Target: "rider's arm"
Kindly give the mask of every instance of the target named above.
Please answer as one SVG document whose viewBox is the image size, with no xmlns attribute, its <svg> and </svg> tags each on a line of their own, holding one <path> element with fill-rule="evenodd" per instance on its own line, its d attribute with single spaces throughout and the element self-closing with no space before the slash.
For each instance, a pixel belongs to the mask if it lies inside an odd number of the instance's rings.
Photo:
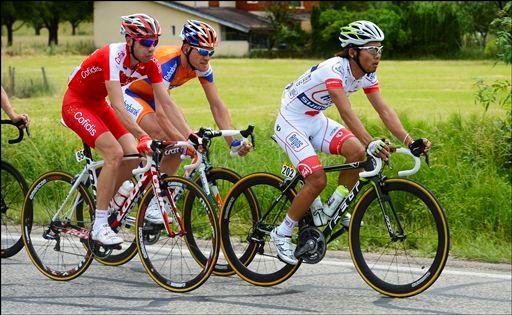
<svg viewBox="0 0 512 315">
<path fill-rule="evenodd" d="M 202 84 L 205 94 L 210 106 L 212 114 L 217 125 L 221 129 L 227 130 L 232 128 L 231 120 L 229 112 L 227 108 L 221 100 L 216 87 L 215 83 L 210 82 L 208 83 Z M 233 137 L 224 137 L 228 145 L 229 146 L 233 140 Z"/>
<path fill-rule="evenodd" d="M 143 135 L 146 134 L 131 117 L 124 107 L 121 86 L 119 81 L 111 80 L 104 82 L 107 90 L 110 103 L 115 113 L 119 120 L 128 130 L 131 133 L 138 139 Z"/>
<path fill-rule="evenodd" d="M 27 124 L 27 127 L 29 123 L 28 116 L 29 115 L 23 114 L 17 114 L 14 110 L 11 105 L 7 94 L 3 88 L 3 85 L 1 88 L 1 106 L 9 118 L 10 119 L 14 122 L 16 122 L 20 120 L 23 120 L 26 126 Z"/>
<path fill-rule="evenodd" d="M 373 140 L 371 136 L 367 131 L 356 114 L 354 112 L 351 107 L 349 100 L 343 88 L 329 88 L 328 92 L 331 99 L 336 106 L 343 120 L 347 127 L 361 142 L 365 147 Z"/>
<path fill-rule="evenodd" d="M 163 83 L 156 83 L 152 85 L 155 97 L 155 111 L 158 123 L 170 140 L 186 140 L 185 136 L 189 135 L 192 131 L 188 124 L 186 122 L 182 113 L 175 103 L 171 99 Z"/>
<path fill-rule="evenodd" d="M 372 105 L 379 115 L 381 119 L 394 136 L 407 146 L 413 142 L 412 137 L 408 135 L 395 111 L 387 104 L 379 91 L 375 91 L 366 95 L 368 99 Z"/>
</svg>

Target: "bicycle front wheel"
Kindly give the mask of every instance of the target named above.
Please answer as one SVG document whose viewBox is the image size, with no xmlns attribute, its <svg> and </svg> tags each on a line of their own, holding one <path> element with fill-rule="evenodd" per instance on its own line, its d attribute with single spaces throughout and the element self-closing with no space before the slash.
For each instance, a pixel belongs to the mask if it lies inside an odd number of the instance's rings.
<svg viewBox="0 0 512 315">
<path fill-rule="evenodd" d="M 382 195 L 380 200 L 374 186 L 365 192 L 354 208 L 349 229 L 349 241 L 352 258 L 358 272 L 367 284 L 380 293 L 393 297 L 408 297 L 421 293 L 433 284 L 439 277 L 446 263 L 449 251 L 449 230 L 447 221 L 442 209 L 434 195 L 426 188 L 420 184 L 407 179 L 394 178 L 385 180 L 382 187 Z M 388 214 L 389 221 L 385 220 L 384 213 Z"/>
<path fill-rule="evenodd" d="M 136 222 L 136 239 L 138 252 L 144 267 L 149 275 L 157 284 L 170 291 L 181 293 L 196 289 L 208 279 L 212 272 L 218 257 L 220 246 L 218 220 L 213 206 L 200 187 L 183 177 L 169 176 L 160 181 L 161 190 L 173 235 L 169 235 L 162 224 L 154 224 L 144 219 L 147 207 L 154 194 L 153 189 L 149 189 L 142 199 Z M 198 252 L 206 257 L 206 261 L 197 261 Z M 183 210 L 190 206 L 194 213 L 190 215 Z M 187 207 L 186 203 L 193 199 L 193 204 Z M 181 218 L 173 215 L 175 209 Z M 188 198 L 189 194 L 193 194 L 194 198 Z"/>
<path fill-rule="evenodd" d="M 225 200 L 225 197 L 230 189 L 240 180 L 241 176 L 231 169 L 225 168 L 211 168 L 207 173 L 207 179 L 210 190 L 212 202 L 216 207 L 217 213 L 219 213 Z M 229 265 L 222 251 L 221 251 L 213 272 L 214 275 L 223 276 L 230 276 L 236 273 L 234 271 Z M 208 260 L 202 253 L 198 252 L 197 251 L 196 260 L 203 264 Z M 186 202 L 187 206 L 185 211 L 188 215 L 192 215 L 192 211 L 193 199 Z M 198 176 L 194 181 L 197 185 L 202 186 L 201 176 Z M 193 198 L 193 194 L 189 194 L 187 198 Z M 194 242 L 193 238 L 188 241 Z"/>
<path fill-rule="evenodd" d="M 1 160 L 1 247 L 1 258 L 8 258 L 18 253 L 23 247 L 23 242 L 21 234 L 21 212 L 25 195 L 28 190 L 28 186 L 22 174 L 13 166 L 7 162 Z"/>
<path fill-rule="evenodd" d="M 268 173 L 255 173 L 243 177 L 232 189 L 226 197 L 226 202 L 220 214 L 222 244 L 224 253 L 231 266 L 240 277 L 250 283 L 261 286 L 272 286 L 280 283 L 292 276 L 302 263 L 302 259 L 295 265 L 289 265 L 278 259 L 276 246 L 270 241 L 270 233 L 272 229 L 283 221 L 295 195 L 295 191 L 291 188 L 284 192 L 283 181 L 279 176 Z"/>
<path fill-rule="evenodd" d="M 27 193 L 22 211 L 23 233 L 23 241 L 30 259 L 37 268 L 46 276 L 54 280 L 64 281 L 74 279 L 83 273 L 89 266 L 93 258 L 92 254 L 87 245 L 88 230 L 91 225 L 94 209 L 94 203 L 83 184 L 79 184 L 75 190 L 71 191 L 74 181 L 73 175 L 63 172 L 48 172 L 36 179 Z"/>
</svg>

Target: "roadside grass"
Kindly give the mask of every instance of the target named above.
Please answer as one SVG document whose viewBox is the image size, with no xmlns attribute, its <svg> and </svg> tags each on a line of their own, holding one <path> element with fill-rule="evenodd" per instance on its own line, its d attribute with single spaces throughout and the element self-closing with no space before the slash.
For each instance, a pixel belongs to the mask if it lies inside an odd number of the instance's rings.
<svg viewBox="0 0 512 315">
<path fill-rule="evenodd" d="M 382 61 L 378 74 L 384 97 L 400 116 L 406 128 L 415 137 L 426 136 L 433 141 L 430 169 L 424 164 L 419 173 L 411 178 L 428 187 L 437 196 L 447 215 L 452 237 L 451 256 L 493 262 L 511 262 L 512 252 L 511 245 L 512 195 L 511 186 L 502 166 L 495 163 L 497 128 L 494 120 L 506 114 L 501 108 L 490 108 L 484 118 L 482 108 L 474 102 L 475 88 L 473 84 L 476 79 L 510 79 L 510 66 L 485 61 Z M 221 97 L 230 110 L 235 128 L 243 128 L 250 124 L 256 125 L 256 149 L 246 158 L 230 158 L 224 141 L 219 139 L 212 144 L 212 158 L 214 165 L 233 168 L 243 175 L 258 171 L 279 172 L 282 163 L 288 163 L 286 155 L 270 138 L 283 87 L 321 60 L 218 59 L 212 61 L 215 78 Z M 18 77 L 39 72 L 42 65 L 46 66 L 48 78 L 56 88 L 53 95 L 23 99 L 15 98 L 11 100 L 18 113 L 29 113 L 32 119 L 31 137 L 17 145 L 7 145 L 7 138 L 15 132 L 2 127 L 2 158 L 11 162 L 20 169 L 29 182 L 48 170 L 62 169 L 76 174 L 83 165 L 74 161 L 74 151 L 81 147 L 81 142 L 72 131 L 60 125 L 60 107 L 69 74 L 86 56 L 40 56 L 10 57 L 2 55 L 2 79 L 8 66 L 15 66 Z M 194 129 L 204 126 L 215 127 L 208 104 L 199 84 L 194 81 L 170 92 Z M 400 142 L 390 135 L 362 93 L 355 93 L 351 98 L 352 105 L 371 134 L 376 137 L 388 137 L 395 143 Z M 397 156 L 392 159 L 392 169 L 385 172 L 390 176 L 410 165 L 407 159 Z M 326 200 L 335 188 L 336 174 L 328 174 L 328 188 L 322 193 L 322 200 Z M 337 157 L 319 154 L 323 164 L 338 163 L 344 161 Z M 336 248 L 348 247 L 345 236 L 332 244 Z M 325 114 L 340 122 L 339 115 L 333 107 Z"/>
</svg>

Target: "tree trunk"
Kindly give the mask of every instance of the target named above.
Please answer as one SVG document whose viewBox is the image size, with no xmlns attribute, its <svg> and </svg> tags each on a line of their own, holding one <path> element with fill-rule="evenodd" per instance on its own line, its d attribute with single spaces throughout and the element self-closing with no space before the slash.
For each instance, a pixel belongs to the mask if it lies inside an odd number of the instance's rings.
<svg viewBox="0 0 512 315">
<path fill-rule="evenodd" d="M 14 22 L 10 23 L 8 23 L 6 24 L 7 34 L 7 38 L 8 38 L 7 42 L 7 46 L 12 46 L 13 42 L 13 26 Z"/>
<path fill-rule="evenodd" d="M 40 31 L 41 33 L 42 26 L 34 26 L 35 31 L 35 35 L 38 36 L 40 36 Z"/>
<path fill-rule="evenodd" d="M 49 46 L 53 45 L 51 44 L 58 45 L 58 27 L 59 27 L 58 23 L 58 19 L 51 19 L 48 29 L 49 33 L 48 46 Z"/>
<path fill-rule="evenodd" d="M 72 29 L 72 36 L 75 36 L 76 34 L 76 28 L 77 28 L 79 23 L 71 23 Z"/>
</svg>

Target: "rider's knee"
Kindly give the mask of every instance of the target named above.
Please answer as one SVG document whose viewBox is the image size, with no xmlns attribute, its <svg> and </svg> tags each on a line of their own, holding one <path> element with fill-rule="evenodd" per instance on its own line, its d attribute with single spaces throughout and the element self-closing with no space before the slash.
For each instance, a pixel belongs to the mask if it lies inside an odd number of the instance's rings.
<svg viewBox="0 0 512 315">
<path fill-rule="evenodd" d="M 347 142 L 348 145 L 344 153 L 347 162 L 363 161 L 365 158 L 365 148 L 357 138 L 353 138 L 349 140 L 355 139 L 353 141 L 349 142 Z"/>
<path fill-rule="evenodd" d="M 121 145 L 112 145 L 107 152 L 103 157 L 105 165 L 106 166 L 119 167 L 122 161 L 124 153 L 122 148 Z"/>
<path fill-rule="evenodd" d="M 305 182 L 309 187 L 311 189 L 315 192 L 319 193 L 323 191 L 327 184 L 327 178 L 325 173 L 322 168 L 312 173 L 305 178 Z"/>
</svg>

